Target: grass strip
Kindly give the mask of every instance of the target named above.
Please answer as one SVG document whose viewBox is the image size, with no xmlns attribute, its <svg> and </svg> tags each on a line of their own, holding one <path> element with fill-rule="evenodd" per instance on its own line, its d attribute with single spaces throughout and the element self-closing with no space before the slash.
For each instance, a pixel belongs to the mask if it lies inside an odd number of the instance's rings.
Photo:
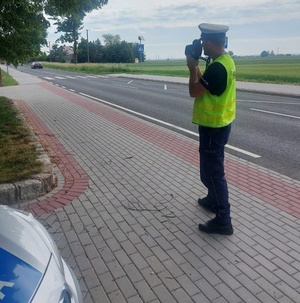
<svg viewBox="0 0 300 303">
<path fill-rule="evenodd" d="M 5 72 L 0 68 L 0 72 L 2 77 L 2 85 L 5 86 L 9 86 L 18 85 L 18 83 L 15 79 Z"/>
<path fill-rule="evenodd" d="M 42 163 L 37 160 L 38 154 L 35 149 L 34 145 L 30 143 L 30 131 L 24 127 L 22 120 L 18 118 L 18 114 L 13 105 L 12 101 L 4 97 L 0 97 L 0 183 L 9 183 L 24 180 L 35 174 L 40 173 L 42 169 Z"/>
</svg>

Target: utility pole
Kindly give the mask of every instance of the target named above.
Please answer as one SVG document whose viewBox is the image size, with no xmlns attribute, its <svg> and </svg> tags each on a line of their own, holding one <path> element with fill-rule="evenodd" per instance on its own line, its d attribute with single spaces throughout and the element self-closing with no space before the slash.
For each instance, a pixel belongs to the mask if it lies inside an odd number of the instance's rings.
<svg viewBox="0 0 300 303">
<path fill-rule="evenodd" d="M 87 39 L 87 61 L 89 64 L 89 42 L 88 33 L 89 29 L 86 29 Z"/>
<path fill-rule="evenodd" d="M 49 52 L 50 62 L 52 62 L 51 53 L 51 42 L 49 41 L 48 45 L 49 43 Z"/>
</svg>

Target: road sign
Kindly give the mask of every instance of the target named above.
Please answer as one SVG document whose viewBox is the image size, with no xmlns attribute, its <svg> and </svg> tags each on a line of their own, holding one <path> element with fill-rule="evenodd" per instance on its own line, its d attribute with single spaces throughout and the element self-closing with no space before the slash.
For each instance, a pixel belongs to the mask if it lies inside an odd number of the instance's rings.
<svg viewBox="0 0 300 303">
<path fill-rule="evenodd" d="M 138 52 L 144 52 L 144 44 L 140 44 L 139 47 Z"/>
</svg>

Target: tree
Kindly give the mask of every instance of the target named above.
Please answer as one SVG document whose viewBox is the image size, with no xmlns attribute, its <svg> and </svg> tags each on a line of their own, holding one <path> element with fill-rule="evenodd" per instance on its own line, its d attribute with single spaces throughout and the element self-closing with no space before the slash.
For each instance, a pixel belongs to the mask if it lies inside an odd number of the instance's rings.
<svg viewBox="0 0 300 303">
<path fill-rule="evenodd" d="M 101 8 L 104 5 L 108 3 L 108 0 L 63 0 L 65 1 L 57 0 L 48 0 L 45 9 L 46 13 L 50 15 L 55 22 L 55 25 L 57 25 L 57 32 L 62 33 L 66 33 L 58 39 L 62 42 L 66 42 L 73 43 L 74 55 L 74 62 L 77 63 L 77 46 L 78 40 L 80 35 L 79 32 L 82 28 L 83 20 L 87 13 L 92 11 L 92 10 Z"/>
<path fill-rule="evenodd" d="M 103 50 L 103 58 L 104 62 L 115 63 L 133 63 L 134 61 L 134 55 L 132 45 L 133 44 L 122 41 L 121 43 L 114 45 L 109 45 L 104 47 Z"/>
<path fill-rule="evenodd" d="M 91 52 L 90 59 L 91 62 L 103 62 L 103 47 L 99 39 L 97 39 L 94 43 L 93 41 L 93 45 L 94 46 L 90 47 Z"/>
<path fill-rule="evenodd" d="M 19 63 L 23 63 L 29 60 L 29 58 L 39 55 L 41 45 L 46 45 L 47 26 L 49 26 L 49 22 L 43 17 L 43 0 L 34 0 L 30 1 L 26 0 L 2 0 L 0 10 L 0 59 L 17 66 Z M 0 84 L 1 82 L 1 70 L 0 72 Z"/>
<path fill-rule="evenodd" d="M 107 4 L 108 0 L 54 0 L 47 0 L 46 9 L 46 13 L 49 13 L 51 17 L 52 16 L 63 16 L 70 15 L 74 13 L 84 12 L 85 13 L 91 12 L 92 10 L 101 8 L 103 5 Z"/>
<path fill-rule="evenodd" d="M 120 44 L 121 40 L 120 35 L 105 34 L 101 37 L 103 37 L 105 46 L 113 46 L 119 44 Z"/>
<path fill-rule="evenodd" d="M 99 39 L 95 40 L 97 41 L 89 41 L 89 62 L 94 63 L 98 63 L 103 62 L 103 47 Z M 88 43 L 87 39 L 81 38 L 81 42 L 78 45 L 78 63 L 83 63 L 88 61 L 87 58 L 87 43 Z"/>
<path fill-rule="evenodd" d="M 45 53 L 47 52 L 41 52 L 37 58 L 37 61 L 50 61 L 49 58 L 50 60 L 50 56 Z"/>
<path fill-rule="evenodd" d="M 88 61 L 87 58 L 87 43 L 88 43 L 86 39 L 82 38 L 81 37 L 81 41 L 78 44 L 77 58 L 77 62 L 79 63 L 83 63 Z M 92 43 L 93 42 L 89 42 L 89 50 Z M 90 53 L 91 55 L 91 50 Z"/>
<path fill-rule="evenodd" d="M 64 63 L 66 62 L 66 58 L 67 54 L 64 48 L 64 46 L 58 46 L 57 44 L 53 44 L 55 45 L 52 45 L 51 54 L 51 59 L 53 62 L 57 62 Z"/>
<path fill-rule="evenodd" d="M 119 62 L 126 63 L 133 63 L 135 59 L 134 52 L 133 53 L 134 48 L 132 43 L 129 43 L 125 41 L 120 42 L 119 53 L 120 58 Z"/>
<path fill-rule="evenodd" d="M 127 41 L 121 41 L 120 35 L 105 34 L 103 35 L 104 41 L 103 56 L 104 62 L 117 63 L 130 63 L 134 62 L 135 54 L 134 55 L 136 44 L 125 42 Z"/>
<path fill-rule="evenodd" d="M 228 53 L 232 58 L 234 55 L 233 51 L 228 51 Z"/>
<path fill-rule="evenodd" d="M 138 50 L 139 44 L 135 43 L 129 43 L 125 41 L 121 41 L 120 35 L 105 34 L 103 35 L 104 41 L 104 45 L 102 45 L 99 39 L 93 42 L 89 41 L 89 62 L 96 63 L 104 62 L 113 63 L 133 63 L 138 55 L 139 55 Z M 87 62 L 87 43 L 88 43 L 87 39 L 82 38 L 78 46 L 78 62 L 82 63 Z M 145 58 L 144 53 L 143 56 Z"/>
<path fill-rule="evenodd" d="M 268 57 L 269 53 L 269 52 L 264 50 L 263 52 L 262 50 L 261 57 Z"/>
<path fill-rule="evenodd" d="M 57 25 L 57 32 L 64 32 L 65 34 L 61 36 L 58 40 L 62 42 L 62 43 L 66 42 L 71 43 L 73 42 L 74 57 L 74 62 L 77 63 L 77 45 L 79 37 L 79 31 L 83 28 L 83 24 L 82 19 L 83 19 L 82 14 L 78 14 L 82 16 L 75 15 L 71 15 L 67 18 L 63 19 L 56 19 L 57 21 L 53 24 Z"/>
</svg>

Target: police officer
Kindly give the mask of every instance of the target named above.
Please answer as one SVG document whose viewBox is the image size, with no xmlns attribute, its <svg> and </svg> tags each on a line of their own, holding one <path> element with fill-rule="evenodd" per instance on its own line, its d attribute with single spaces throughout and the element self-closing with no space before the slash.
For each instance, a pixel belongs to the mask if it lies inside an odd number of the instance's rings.
<svg viewBox="0 0 300 303">
<path fill-rule="evenodd" d="M 225 52 L 226 33 L 230 27 L 223 25 L 202 23 L 198 26 L 201 31 L 201 41 L 204 54 L 212 59 L 203 74 L 198 65 L 199 61 L 190 56 L 187 56 L 187 65 L 190 71 L 189 86 L 189 90 L 190 96 L 195 98 L 194 103 L 192 123 L 199 125 L 200 157 L 200 177 L 202 182 L 208 190 L 207 196 L 198 200 L 199 205 L 211 212 L 215 214 L 215 218 L 203 224 L 199 224 L 199 228 L 202 232 L 229 235 L 233 234 L 233 228 L 231 223 L 230 208 L 227 183 L 224 170 L 224 148 L 228 140 L 231 129 L 231 122 L 235 119 L 236 109 L 236 90 L 235 65 L 229 54 Z"/>
</svg>

